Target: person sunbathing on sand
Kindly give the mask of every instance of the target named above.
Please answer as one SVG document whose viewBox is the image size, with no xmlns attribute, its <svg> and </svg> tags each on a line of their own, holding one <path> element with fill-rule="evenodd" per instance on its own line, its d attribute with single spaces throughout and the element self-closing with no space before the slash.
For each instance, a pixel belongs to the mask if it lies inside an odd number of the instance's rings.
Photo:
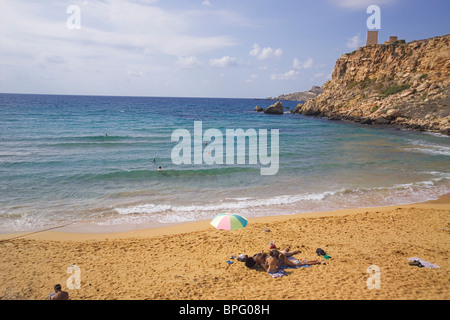
<svg viewBox="0 0 450 320">
<path fill-rule="evenodd" d="M 277 258 L 279 253 L 283 253 L 286 257 L 290 257 L 296 254 L 301 253 L 301 251 L 300 250 L 296 250 L 292 252 L 290 252 L 290 247 L 287 247 L 283 250 L 278 251 L 278 248 L 275 246 L 271 246 L 271 248 L 273 248 L 275 255 Z"/>
<path fill-rule="evenodd" d="M 284 255 L 286 254 L 280 253 L 278 257 L 279 262 L 280 266 L 285 267 L 294 267 L 300 265 L 290 260 Z"/>
<path fill-rule="evenodd" d="M 293 261 L 288 259 L 285 254 L 281 253 L 279 253 L 278 258 L 280 265 L 280 266 L 287 267 L 294 267 L 308 265 L 314 265 L 321 264 L 321 262 L 317 260 L 307 261 Z"/>
<path fill-rule="evenodd" d="M 301 251 L 300 250 L 296 250 L 292 252 L 289 252 L 290 248 L 289 247 L 285 248 L 286 249 L 279 251 L 282 253 L 287 257 L 289 257 L 299 253 L 301 253 Z"/>
</svg>

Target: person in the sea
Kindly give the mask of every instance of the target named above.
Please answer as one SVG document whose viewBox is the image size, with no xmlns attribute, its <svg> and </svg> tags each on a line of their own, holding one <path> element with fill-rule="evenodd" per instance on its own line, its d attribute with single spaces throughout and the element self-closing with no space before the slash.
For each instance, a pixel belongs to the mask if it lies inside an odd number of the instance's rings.
<svg viewBox="0 0 450 320">
<path fill-rule="evenodd" d="M 69 295 L 69 293 L 65 291 L 63 291 L 60 284 L 56 284 L 54 287 L 54 292 L 50 293 L 49 300 L 70 300 Z"/>
<path fill-rule="evenodd" d="M 158 171 L 162 171 L 162 168 L 163 167 L 159 166 Z"/>
</svg>

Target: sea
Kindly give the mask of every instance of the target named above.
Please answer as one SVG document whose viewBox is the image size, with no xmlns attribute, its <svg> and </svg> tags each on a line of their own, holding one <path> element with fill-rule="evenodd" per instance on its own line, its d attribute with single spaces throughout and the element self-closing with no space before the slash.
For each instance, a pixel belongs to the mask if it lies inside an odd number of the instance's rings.
<svg viewBox="0 0 450 320">
<path fill-rule="evenodd" d="M 161 226 L 213 219 L 218 213 L 234 213 L 248 218 L 366 207 L 398 205 L 434 200 L 450 191 L 450 140 L 448 136 L 330 120 L 290 113 L 299 102 L 283 101 L 284 115 L 271 115 L 254 111 L 257 105 L 265 108 L 275 102 L 261 99 L 88 96 L 9 94 L 0 94 L 0 233 L 32 232 L 72 225 L 98 232 L 116 230 L 131 230 L 151 226 Z M 267 151 L 280 162 L 274 175 L 262 175 L 261 168 L 269 166 L 262 161 L 250 162 L 250 155 L 259 151 L 248 138 L 245 143 L 245 161 L 232 162 L 216 163 L 196 162 L 174 163 L 173 151 L 181 142 L 171 138 L 180 129 L 194 140 L 199 134 L 204 151 L 212 141 L 202 134 L 211 128 L 225 137 L 227 130 L 255 130 L 258 134 L 265 129 L 271 135 L 278 129 L 278 147 L 267 137 Z M 196 123 L 201 123 L 203 131 L 194 133 Z M 193 147 L 191 155 L 182 153 L 185 157 L 195 159 Z M 220 156 L 220 148 L 214 151 L 214 156 Z"/>
</svg>

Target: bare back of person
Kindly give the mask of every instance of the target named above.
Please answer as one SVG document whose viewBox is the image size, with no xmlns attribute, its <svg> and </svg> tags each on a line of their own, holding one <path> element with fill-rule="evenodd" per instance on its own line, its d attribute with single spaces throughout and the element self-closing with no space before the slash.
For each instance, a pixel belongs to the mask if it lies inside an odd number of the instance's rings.
<svg viewBox="0 0 450 320">
<path fill-rule="evenodd" d="M 52 297 L 51 300 L 69 300 L 69 296 L 68 292 L 64 291 L 60 291 L 56 292 Z"/>
<path fill-rule="evenodd" d="M 269 256 L 266 261 L 266 268 L 267 272 L 272 273 L 277 272 L 279 269 L 278 263 L 278 259 L 272 256 Z"/>
</svg>

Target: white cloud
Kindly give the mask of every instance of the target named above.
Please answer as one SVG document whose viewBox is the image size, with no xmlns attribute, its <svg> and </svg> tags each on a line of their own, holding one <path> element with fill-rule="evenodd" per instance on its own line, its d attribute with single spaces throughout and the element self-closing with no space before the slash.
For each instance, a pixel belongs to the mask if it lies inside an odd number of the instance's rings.
<svg viewBox="0 0 450 320">
<path fill-rule="evenodd" d="M 271 80 L 291 80 L 296 79 L 297 75 L 298 77 L 299 72 L 294 70 L 291 70 L 285 73 L 277 74 L 272 74 L 271 76 Z"/>
<path fill-rule="evenodd" d="M 223 67 L 221 68 L 232 66 L 236 66 L 238 65 L 237 60 L 236 58 L 228 56 L 224 56 L 224 57 L 216 59 L 210 59 L 210 65 L 214 67 Z"/>
<path fill-rule="evenodd" d="M 211 7 L 212 5 L 210 1 L 208 0 L 204 0 L 203 2 L 202 0 L 202 5 L 205 6 Z"/>
<path fill-rule="evenodd" d="M 365 9 L 369 6 L 374 4 L 379 6 L 384 5 L 392 5 L 402 0 L 376 0 L 378 1 L 370 0 L 329 0 L 329 2 L 330 2 L 336 6 L 352 10 L 360 10 Z"/>
<path fill-rule="evenodd" d="M 249 53 L 250 56 L 254 56 L 258 58 L 260 60 L 265 60 L 271 58 L 277 58 L 282 56 L 283 52 L 283 50 L 279 48 L 278 49 L 274 49 L 270 47 L 262 48 L 257 44 L 254 44 L 252 49 Z"/>
<path fill-rule="evenodd" d="M 260 77 L 256 74 L 252 74 L 249 79 L 246 80 L 246 83 L 250 83 L 259 78 Z"/>
<path fill-rule="evenodd" d="M 351 49 L 357 49 L 362 43 L 359 32 L 358 34 L 348 39 L 346 46 Z"/>
<path fill-rule="evenodd" d="M 308 69 L 312 67 L 314 62 L 315 61 L 311 58 L 309 58 L 304 62 L 300 62 L 296 57 L 293 62 L 293 67 L 297 69 Z"/>
<path fill-rule="evenodd" d="M 176 61 L 176 65 L 180 67 L 185 69 L 194 67 L 202 65 L 201 61 L 194 55 L 186 57 L 178 57 L 178 60 Z"/>
<path fill-rule="evenodd" d="M 157 2 L 160 0 L 127 0 L 131 2 L 140 3 L 145 5 L 149 5 Z"/>
<path fill-rule="evenodd" d="M 36 59 L 37 63 L 41 66 L 45 67 L 49 65 L 56 64 L 63 64 L 67 63 L 66 59 L 63 56 L 51 53 L 45 52 L 46 51 L 39 53 Z"/>
<path fill-rule="evenodd" d="M 81 29 L 70 30 L 65 23 L 70 16 L 66 11 L 70 2 L 49 1 L 41 2 L 24 0 L 8 1 L 0 0 L 0 67 L 1 79 L 0 86 L 4 92 L 24 92 L 86 94 L 128 94 L 151 95 L 179 95 L 195 82 L 181 84 L 176 80 L 184 78 L 177 75 L 182 69 L 191 68 L 201 64 L 197 57 L 237 45 L 234 36 L 227 33 L 210 33 L 206 36 L 203 30 L 210 20 L 211 12 L 217 17 L 225 15 L 218 10 L 199 11 L 167 9 L 154 0 L 121 0 L 81 1 L 75 2 L 80 7 L 81 19 Z M 135 80 L 136 86 L 125 86 L 124 81 Z M 221 21 L 216 23 L 224 25 L 230 21 Z"/>
<path fill-rule="evenodd" d="M 127 71 L 127 75 L 130 76 L 135 77 L 142 78 L 144 75 L 143 71 L 134 69 L 130 69 Z"/>
<path fill-rule="evenodd" d="M 81 30 L 68 30 L 65 23 L 69 16 L 66 12 L 66 6 L 62 4 L 50 6 L 52 11 L 46 14 L 45 6 L 41 7 L 27 1 L 18 0 L 13 3 L 2 2 L 0 16 L 3 26 L 9 26 L 0 30 L 0 38 L 3 48 L 12 49 L 21 46 L 26 46 L 31 50 L 41 47 L 70 48 L 68 47 L 83 48 L 84 53 L 90 50 L 94 52 L 106 48 L 127 54 L 139 45 L 142 52 L 153 54 L 165 54 L 177 56 L 186 56 L 208 52 L 236 45 L 235 39 L 225 35 L 201 36 L 195 35 L 194 27 L 198 25 L 198 20 L 202 21 L 201 13 L 190 14 L 190 12 L 176 11 L 168 11 L 153 5 L 154 0 L 112 1 L 85 1 L 80 3 L 81 25 Z"/>
<path fill-rule="evenodd" d="M 323 72 L 320 72 L 315 74 L 310 78 L 310 82 L 312 82 L 317 85 L 319 85 L 328 80 L 331 80 L 331 74 L 327 74 Z"/>
</svg>

